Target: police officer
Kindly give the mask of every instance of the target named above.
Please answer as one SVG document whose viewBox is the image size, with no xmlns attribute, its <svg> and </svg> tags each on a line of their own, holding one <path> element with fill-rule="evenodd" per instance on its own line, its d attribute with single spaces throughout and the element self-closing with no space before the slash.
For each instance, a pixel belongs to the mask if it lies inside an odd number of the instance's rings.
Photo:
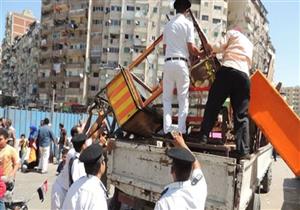
<svg viewBox="0 0 300 210">
<path fill-rule="evenodd" d="M 68 190 L 72 183 L 79 179 L 81 177 L 86 175 L 85 169 L 83 163 L 79 161 L 79 158 L 80 152 L 84 150 L 87 146 L 86 144 L 87 136 L 83 134 L 74 134 L 75 136 L 71 139 L 73 146 L 73 148 L 68 152 L 65 165 L 62 171 L 58 176 L 53 185 L 51 195 L 51 210 L 56 210 L 61 209 L 63 203 Z"/>
<path fill-rule="evenodd" d="M 98 144 L 92 144 L 83 151 L 79 158 L 80 161 L 84 163 L 85 170 L 87 174 L 86 176 L 81 178 L 72 184 L 66 196 L 62 209 L 69 210 L 79 210 L 83 209 L 96 210 L 107 210 L 107 202 L 106 189 L 101 180 L 101 176 L 105 173 L 106 165 L 103 153 L 103 148 Z"/>
<path fill-rule="evenodd" d="M 189 55 L 197 56 L 201 56 L 201 52 L 196 48 L 194 42 L 195 42 L 194 29 L 193 23 L 186 18 L 187 11 L 191 6 L 190 0 L 176 0 L 173 4 L 177 14 L 166 25 L 164 29 L 163 35 L 165 58 L 163 81 L 163 100 L 164 122 L 164 132 L 167 137 L 172 138 L 170 132 L 173 130 L 172 125 L 172 102 L 174 86 L 177 90 L 177 97 L 179 106 L 178 117 L 178 131 L 184 134 L 186 133 L 186 119 L 188 112 L 188 93 L 190 82 L 189 76 L 188 61 Z"/>
<path fill-rule="evenodd" d="M 174 145 L 177 147 L 171 149 L 167 151 L 167 155 L 174 160 L 172 161 L 171 172 L 174 182 L 166 186 L 164 191 L 162 192 L 161 197 L 156 203 L 155 210 L 174 210 L 191 209 L 204 210 L 205 206 L 205 202 L 207 195 L 207 187 L 206 182 L 201 169 L 199 161 L 196 159 L 187 146 L 181 134 L 177 134 L 179 135 L 174 136 Z"/>
</svg>

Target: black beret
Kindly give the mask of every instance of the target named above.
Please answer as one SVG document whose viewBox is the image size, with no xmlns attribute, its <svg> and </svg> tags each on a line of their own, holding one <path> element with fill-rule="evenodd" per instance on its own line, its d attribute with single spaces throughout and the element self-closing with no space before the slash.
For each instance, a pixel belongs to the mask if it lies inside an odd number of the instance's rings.
<svg viewBox="0 0 300 210">
<path fill-rule="evenodd" d="M 171 158 L 182 161 L 190 163 L 192 163 L 196 160 L 192 153 L 186 149 L 182 148 L 172 148 L 167 151 L 167 155 Z"/>
<path fill-rule="evenodd" d="M 191 2 L 188 0 L 176 0 L 174 3 L 174 9 L 178 10 L 176 9 L 180 8 L 184 8 L 185 10 L 190 8 L 191 6 Z"/>
<path fill-rule="evenodd" d="M 93 144 L 83 150 L 79 157 L 79 160 L 84 163 L 96 163 L 101 156 L 103 152 L 103 147 L 98 144 Z"/>
<path fill-rule="evenodd" d="M 87 138 L 88 137 L 84 134 L 79 134 L 75 135 L 74 137 L 72 137 L 71 141 L 74 142 L 79 142 L 77 143 L 85 141 Z"/>
</svg>

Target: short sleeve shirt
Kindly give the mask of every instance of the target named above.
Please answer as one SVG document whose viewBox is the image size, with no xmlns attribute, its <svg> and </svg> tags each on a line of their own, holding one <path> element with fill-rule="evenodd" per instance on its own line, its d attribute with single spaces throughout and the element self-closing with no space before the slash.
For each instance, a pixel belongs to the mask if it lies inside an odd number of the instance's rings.
<svg viewBox="0 0 300 210">
<path fill-rule="evenodd" d="M 75 182 L 73 184 L 69 189 L 63 204 L 62 210 L 71 210 L 69 209 L 78 210 L 108 210 L 106 198 L 107 200 L 106 191 L 106 190 L 104 186 L 98 177 L 94 176 L 86 176 L 81 178 Z"/>
<path fill-rule="evenodd" d="M 186 18 L 183 14 L 178 14 L 170 20 L 166 25 L 164 29 L 163 36 L 164 43 L 166 46 L 166 53 L 165 58 L 172 57 L 182 57 L 187 59 L 189 58 L 189 54 L 188 50 L 187 43 L 194 43 L 195 40 L 194 29 L 193 23 Z"/>
<path fill-rule="evenodd" d="M 186 181 L 182 182 L 176 182 L 172 183 L 165 188 L 165 192 L 162 196 L 157 202 L 154 210 L 204 210 L 205 206 L 205 203 L 207 195 L 207 185 L 201 169 L 195 169 L 192 174 L 190 179 Z"/>
<path fill-rule="evenodd" d="M 14 165 L 14 164 L 18 162 L 19 159 L 18 156 L 16 149 L 9 145 L 7 145 L 2 149 L 0 151 L 0 166 L 2 166 L 3 170 L 3 175 L 6 176 L 10 174 L 13 169 Z M 15 160 L 15 163 L 14 162 Z"/>
</svg>

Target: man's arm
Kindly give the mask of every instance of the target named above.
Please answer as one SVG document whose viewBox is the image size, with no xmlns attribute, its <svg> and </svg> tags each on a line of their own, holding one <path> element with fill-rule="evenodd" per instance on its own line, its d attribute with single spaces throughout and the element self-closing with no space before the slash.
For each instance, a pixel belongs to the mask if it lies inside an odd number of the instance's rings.
<svg viewBox="0 0 300 210">
<path fill-rule="evenodd" d="M 180 148 L 184 148 L 191 152 L 193 154 L 186 144 L 183 138 L 181 133 L 179 133 L 173 136 L 174 140 L 173 142 L 174 146 Z M 197 159 L 198 158 L 196 158 L 192 166 L 193 168 L 193 170 L 201 168 L 200 163 Z"/>
<path fill-rule="evenodd" d="M 9 176 L 15 178 L 17 170 L 18 170 L 20 166 L 19 162 L 18 155 L 15 149 L 14 149 L 12 153 L 12 157 L 11 158 L 13 165 L 13 169 L 10 173 Z"/>
</svg>

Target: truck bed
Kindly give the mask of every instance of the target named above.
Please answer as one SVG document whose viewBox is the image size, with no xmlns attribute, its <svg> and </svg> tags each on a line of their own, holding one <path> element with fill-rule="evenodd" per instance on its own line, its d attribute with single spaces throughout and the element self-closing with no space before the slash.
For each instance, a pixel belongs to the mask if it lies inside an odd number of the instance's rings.
<svg viewBox="0 0 300 210">
<path fill-rule="evenodd" d="M 108 155 L 108 168 L 107 173 L 108 183 L 112 184 L 119 190 L 130 196 L 155 203 L 159 198 L 161 193 L 166 185 L 172 182 L 170 171 L 171 160 L 165 154 L 167 147 L 159 147 L 155 145 L 141 143 L 134 141 L 120 140 L 116 140 L 116 148 L 112 153 Z M 206 205 L 206 209 L 245 209 L 248 203 L 271 163 L 271 159 L 272 149 L 271 145 L 267 145 L 259 149 L 257 153 L 253 154 L 251 160 L 245 160 L 238 164 L 235 158 L 197 152 L 194 153 L 201 164 L 202 168 L 208 187 L 208 195 Z"/>
</svg>

